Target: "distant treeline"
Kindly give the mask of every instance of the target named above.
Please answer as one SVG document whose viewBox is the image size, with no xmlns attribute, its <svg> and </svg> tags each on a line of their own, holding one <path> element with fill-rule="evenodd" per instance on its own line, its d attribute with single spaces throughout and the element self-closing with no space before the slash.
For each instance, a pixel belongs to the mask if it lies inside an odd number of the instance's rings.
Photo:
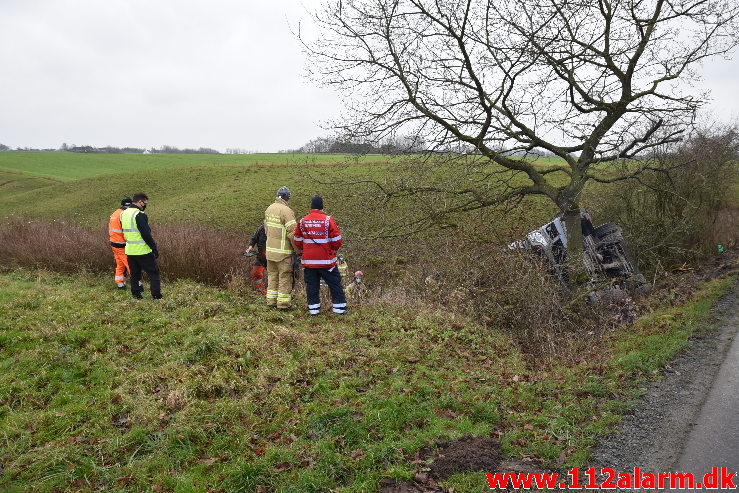
<svg viewBox="0 0 739 493">
<path fill-rule="evenodd" d="M 413 154 L 432 152 L 444 154 L 469 155 L 480 154 L 472 146 L 459 145 L 455 147 L 437 148 L 431 149 L 421 136 L 412 136 L 390 137 L 378 142 L 366 142 L 358 141 L 348 137 L 336 136 L 322 137 L 313 139 L 298 149 L 279 151 L 289 153 L 346 154 L 379 154 L 390 155 Z M 536 148 L 537 149 L 501 151 L 507 155 L 514 156 L 539 157 L 554 157 L 553 153 L 545 150 Z"/>
<path fill-rule="evenodd" d="M 423 151 L 425 146 L 423 141 L 417 138 L 408 137 L 392 138 L 385 139 L 384 141 L 375 143 L 357 141 L 352 139 L 341 137 L 320 137 L 310 141 L 304 145 L 297 149 L 282 151 L 280 152 L 297 153 L 342 154 L 394 154 L 415 153 Z"/>
<path fill-rule="evenodd" d="M 418 138 L 407 137 L 388 139 L 378 143 L 360 142 L 338 137 L 320 137 L 310 141 L 297 149 L 281 150 L 280 153 L 323 154 L 380 154 L 391 155 L 420 153 L 427 151 L 424 142 Z M 51 152 L 64 152 L 114 154 L 130 153 L 153 154 L 222 154 L 218 150 L 202 147 L 195 149 L 188 148 L 180 149 L 176 147 L 167 145 L 157 148 L 116 147 L 112 146 L 101 147 L 68 145 L 64 143 L 57 149 L 22 148 L 18 147 L 14 149 L 4 144 L 0 144 L 0 151 Z M 533 157 L 551 157 L 555 155 L 550 152 L 538 149 L 528 151 L 510 152 L 509 155 L 515 155 Z M 258 152 L 235 148 L 227 148 L 225 154 L 252 154 Z M 448 149 L 444 151 L 459 154 L 469 153 L 470 149 L 461 148 L 457 149 Z"/>
<path fill-rule="evenodd" d="M 104 147 L 82 146 L 69 146 L 62 144 L 60 151 L 84 153 L 106 153 L 110 154 L 127 153 L 173 154 L 220 154 L 220 152 L 214 149 L 202 147 L 195 149 L 186 148 L 182 149 L 172 146 L 165 145 L 158 148 L 153 148 L 148 149 L 131 147 L 118 147 L 108 146 Z"/>
<path fill-rule="evenodd" d="M 202 147 L 195 149 L 186 148 L 182 149 L 172 146 L 163 146 L 160 148 L 152 148 L 120 147 L 108 146 L 102 147 L 69 145 L 64 142 L 58 149 L 48 148 L 34 148 L 26 147 L 24 148 L 18 147 L 14 149 L 6 145 L 0 143 L 0 152 L 5 151 L 38 152 L 65 152 L 88 153 L 112 154 L 133 153 L 162 154 L 220 154 L 220 152 L 214 149 Z M 236 149 L 229 149 L 226 153 L 233 154 L 241 154 L 246 152 Z"/>
</svg>

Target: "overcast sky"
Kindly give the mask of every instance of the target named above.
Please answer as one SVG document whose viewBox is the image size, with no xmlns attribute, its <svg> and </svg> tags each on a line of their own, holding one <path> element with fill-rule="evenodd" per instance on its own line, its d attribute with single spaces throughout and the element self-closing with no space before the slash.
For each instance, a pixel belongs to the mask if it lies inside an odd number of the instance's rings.
<svg viewBox="0 0 739 493">
<path fill-rule="evenodd" d="M 160 146 L 230 148 L 269 152 L 298 147 L 316 137 L 330 133 L 319 125 L 340 113 L 340 100 L 330 90 L 317 88 L 305 78 L 305 58 L 290 28 L 306 17 L 305 8 L 314 9 L 321 0 L 0 0 L 0 143 L 15 147 L 59 147 L 63 142 L 72 145 L 156 147 Z M 705 80 L 698 87 L 711 89 L 716 103 L 713 112 L 723 120 L 739 117 L 739 54 L 731 61 L 716 61 L 705 66 Z"/>
</svg>

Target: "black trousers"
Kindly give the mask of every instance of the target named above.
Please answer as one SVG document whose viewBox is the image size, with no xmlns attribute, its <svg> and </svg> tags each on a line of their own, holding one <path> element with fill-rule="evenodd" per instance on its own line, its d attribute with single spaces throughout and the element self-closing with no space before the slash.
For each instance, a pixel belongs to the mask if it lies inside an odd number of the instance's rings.
<svg viewBox="0 0 739 493">
<path fill-rule="evenodd" d="M 142 270 L 148 274 L 151 287 L 151 293 L 153 298 L 158 299 L 162 297 L 161 292 L 161 279 L 159 269 L 153 253 L 149 253 L 144 255 L 127 255 L 130 271 L 130 282 L 132 295 L 137 298 L 141 298 L 142 289 L 139 285 L 142 277 Z"/>
<path fill-rule="evenodd" d="M 306 286 L 306 290 L 309 314 L 316 315 L 320 312 L 320 282 L 321 278 L 325 280 L 330 290 L 334 313 L 346 313 L 346 300 L 343 288 L 341 284 L 341 277 L 336 266 L 329 268 L 304 268 L 304 279 Z"/>
</svg>

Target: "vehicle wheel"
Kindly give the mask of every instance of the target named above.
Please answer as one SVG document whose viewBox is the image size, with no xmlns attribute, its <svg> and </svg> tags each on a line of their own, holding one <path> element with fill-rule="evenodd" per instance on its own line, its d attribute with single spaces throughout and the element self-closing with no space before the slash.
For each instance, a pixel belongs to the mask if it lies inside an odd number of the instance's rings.
<svg viewBox="0 0 739 493">
<path fill-rule="evenodd" d="M 622 243 L 624 240 L 621 231 L 615 231 L 598 239 L 599 244 L 607 244 Z"/>
<path fill-rule="evenodd" d="M 620 236 L 622 231 L 620 226 L 614 223 L 606 223 L 595 228 L 595 234 L 598 239 L 602 240 L 607 237 L 616 233 Z"/>
</svg>

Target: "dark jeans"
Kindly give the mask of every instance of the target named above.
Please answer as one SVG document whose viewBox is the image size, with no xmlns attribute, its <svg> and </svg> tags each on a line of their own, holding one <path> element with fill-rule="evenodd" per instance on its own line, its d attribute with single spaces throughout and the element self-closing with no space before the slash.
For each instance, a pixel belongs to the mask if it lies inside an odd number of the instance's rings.
<svg viewBox="0 0 739 493">
<path fill-rule="evenodd" d="M 131 290 L 134 297 L 139 298 L 141 297 L 142 290 L 139 285 L 142 277 L 142 270 L 148 274 L 151 287 L 151 293 L 153 298 L 158 299 L 162 297 L 161 292 L 161 280 L 158 266 L 153 253 L 149 253 L 144 255 L 127 255 L 130 271 L 130 278 Z"/>
<path fill-rule="evenodd" d="M 309 312 L 313 315 L 320 313 L 320 279 L 323 278 L 329 287 L 330 290 L 334 313 L 346 313 L 346 300 L 343 288 L 341 284 L 341 277 L 338 271 L 338 267 L 335 266 L 331 268 L 304 268 L 304 279 L 306 286 L 307 299 Z"/>
</svg>

